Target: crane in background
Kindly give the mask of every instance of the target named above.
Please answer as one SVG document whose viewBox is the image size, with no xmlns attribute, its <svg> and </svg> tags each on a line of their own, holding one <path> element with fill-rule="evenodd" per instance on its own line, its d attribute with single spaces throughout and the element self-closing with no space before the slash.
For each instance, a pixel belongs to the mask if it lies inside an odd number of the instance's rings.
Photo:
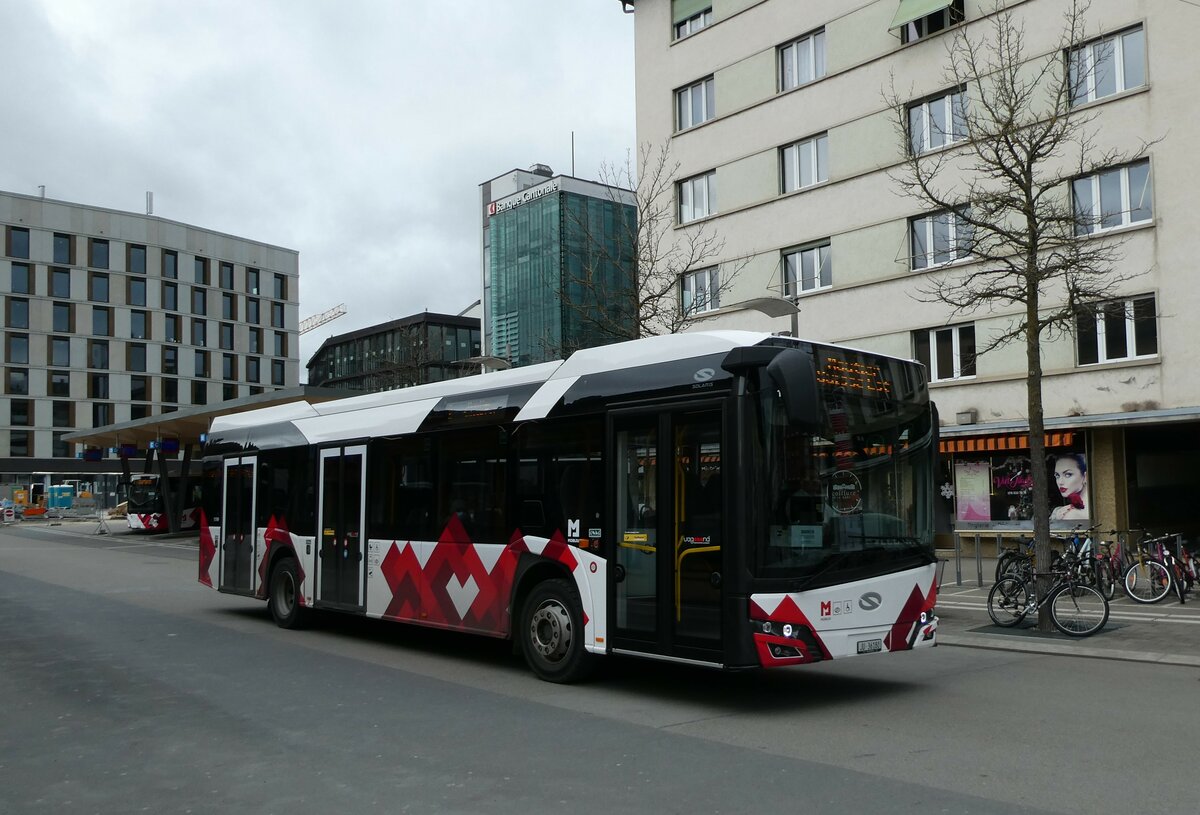
<svg viewBox="0 0 1200 815">
<path fill-rule="evenodd" d="M 345 315 L 347 311 L 344 304 L 340 304 L 328 310 L 300 321 L 298 329 L 300 336 L 336 319 L 341 316 Z"/>
</svg>

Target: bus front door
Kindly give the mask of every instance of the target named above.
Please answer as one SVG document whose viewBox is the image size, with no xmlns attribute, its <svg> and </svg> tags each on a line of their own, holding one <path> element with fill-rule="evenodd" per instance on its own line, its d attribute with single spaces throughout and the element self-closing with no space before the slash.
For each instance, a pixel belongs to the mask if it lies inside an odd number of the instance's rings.
<svg viewBox="0 0 1200 815">
<path fill-rule="evenodd" d="M 316 602 L 318 606 L 332 607 L 344 610 L 361 610 L 365 605 L 366 547 L 363 538 L 365 507 L 366 447 L 362 445 L 323 449 L 320 454 L 320 485 L 318 527 L 320 538 Z"/>
<path fill-rule="evenodd" d="M 219 558 L 220 589 L 241 594 L 254 594 L 256 576 L 255 564 L 257 535 L 255 525 L 255 486 L 257 457 L 228 458 L 224 463 L 224 481 Z"/>
<path fill-rule="evenodd" d="M 698 410 L 694 408 L 617 415 L 613 420 L 616 502 L 616 547 L 611 596 L 613 649 L 719 664 L 722 657 L 721 631 L 723 534 L 722 415 L 720 408 Z"/>
</svg>

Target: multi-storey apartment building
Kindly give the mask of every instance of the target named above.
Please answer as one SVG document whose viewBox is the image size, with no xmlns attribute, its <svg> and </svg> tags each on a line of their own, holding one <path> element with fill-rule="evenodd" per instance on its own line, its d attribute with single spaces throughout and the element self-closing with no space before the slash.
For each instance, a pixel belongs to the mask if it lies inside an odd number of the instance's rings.
<svg viewBox="0 0 1200 815">
<path fill-rule="evenodd" d="M 726 243 L 711 267 L 689 270 L 680 281 L 680 302 L 695 312 L 696 325 L 788 331 L 790 322 L 737 306 L 764 295 L 795 300 L 799 335 L 923 359 L 942 418 L 944 528 L 1028 526 L 1030 467 L 1055 466 L 1065 498 L 1085 484 L 1072 506 L 1055 511 L 1062 527 L 1077 523 L 1196 530 L 1200 520 L 1190 508 L 1200 489 L 1200 382 L 1191 359 L 1200 336 L 1192 318 L 1200 297 L 1191 269 L 1199 241 L 1191 214 L 1192 138 L 1200 122 L 1200 98 L 1193 89 L 1200 58 L 1186 33 L 1200 30 L 1200 6 L 1125 0 L 1094 0 L 1086 18 L 1088 37 L 1072 54 L 1056 53 L 1066 4 L 1049 0 L 1011 0 L 1007 4 L 1024 30 L 1028 59 L 1060 58 L 1087 76 L 1072 104 L 1092 121 L 1094 150 L 1123 150 L 1139 159 L 1083 177 L 1063 175 L 1062 190 L 1083 211 L 1104 211 L 1104 218 L 1080 240 L 1122 240 L 1121 287 L 1096 315 L 1081 314 L 1073 332 L 1043 342 L 1044 392 L 1052 462 L 1029 462 L 1024 350 L 1019 343 L 976 356 L 976 351 L 1015 315 L 999 310 L 952 317 L 949 306 L 915 295 L 923 280 L 969 269 L 972 259 L 954 254 L 954 218 L 930 212 L 901 193 L 893 177 L 909 150 L 953 152 L 963 136 L 954 113 L 979 89 L 946 86 L 947 45 L 959 31 L 986 38 L 995 6 L 985 0 L 623 0 L 635 21 L 638 143 L 669 146 L 677 167 L 677 230 L 710 229 Z M 741 267 L 734 284 L 719 297 L 697 297 L 715 268 Z M 888 93 L 894 88 L 906 109 L 908 132 L 898 131 Z"/>
<path fill-rule="evenodd" d="M 72 431 L 125 422 L 196 405 L 208 405 L 298 384 L 298 252 L 156 217 L 0 191 L 0 288 L 4 318 L 3 379 L 0 389 L 0 478 L 20 484 L 29 473 L 113 471 L 113 465 L 79 460 L 83 451 L 61 438 Z"/>
<path fill-rule="evenodd" d="M 328 338 L 307 363 L 309 385 L 369 391 L 388 390 L 479 373 L 480 365 L 468 361 L 481 356 L 480 318 L 464 314 L 454 315 L 425 312 Z"/>
<path fill-rule="evenodd" d="M 635 278 L 633 245 L 637 212 L 633 191 L 563 175 L 555 175 L 543 164 L 530 171 L 514 170 L 480 186 L 485 216 L 483 236 L 485 338 L 490 354 L 520 366 L 564 357 L 574 350 L 627 339 L 637 335 L 631 308 L 622 313 L 613 304 L 632 300 Z"/>
</svg>

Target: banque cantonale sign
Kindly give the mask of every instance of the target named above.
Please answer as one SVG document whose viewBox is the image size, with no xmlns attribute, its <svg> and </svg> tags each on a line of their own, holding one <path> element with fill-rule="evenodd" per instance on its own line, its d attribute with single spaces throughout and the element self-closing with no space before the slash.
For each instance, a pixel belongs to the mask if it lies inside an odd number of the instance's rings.
<svg viewBox="0 0 1200 815">
<path fill-rule="evenodd" d="M 499 202 L 491 202 L 488 207 L 488 215 L 492 216 L 533 201 L 552 193 L 559 191 L 559 180 L 555 179 L 547 183 L 525 190 L 518 194 L 509 197 Z"/>
</svg>

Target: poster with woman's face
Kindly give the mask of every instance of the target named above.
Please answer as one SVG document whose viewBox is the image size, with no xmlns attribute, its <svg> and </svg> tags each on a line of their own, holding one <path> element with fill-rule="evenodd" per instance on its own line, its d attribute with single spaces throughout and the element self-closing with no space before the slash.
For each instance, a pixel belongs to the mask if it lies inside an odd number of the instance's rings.
<svg viewBox="0 0 1200 815">
<path fill-rule="evenodd" d="M 1026 528 L 1031 524 L 1033 513 L 1032 489 L 1033 485 L 1032 464 L 1027 451 L 984 456 L 973 461 L 960 459 L 955 460 L 954 477 L 955 521 L 968 527 L 1001 527 Z M 1063 450 L 1051 452 L 1047 459 L 1047 473 L 1049 480 L 1050 520 L 1071 526 L 1090 518 L 1087 467 L 1086 457 L 1082 451 Z"/>
<path fill-rule="evenodd" d="M 1051 484 L 1051 505 L 1050 520 L 1088 520 L 1090 515 L 1087 503 L 1088 493 L 1087 462 L 1084 453 L 1055 453 L 1051 458 L 1053 480 Z M 1055 496 L 1060 503 L 1054 505 Z"/>
</svg>

